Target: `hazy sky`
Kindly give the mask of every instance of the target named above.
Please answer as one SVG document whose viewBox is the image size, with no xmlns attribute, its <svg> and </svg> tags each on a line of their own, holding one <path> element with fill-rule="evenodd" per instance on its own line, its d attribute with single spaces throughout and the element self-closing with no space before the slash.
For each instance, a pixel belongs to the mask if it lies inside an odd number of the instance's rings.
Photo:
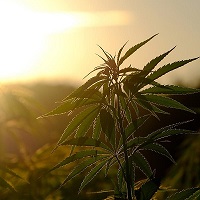
<svg viewBox="0 0 200 200">
<path fill-rule="evenodd" d="M 113 55 L 128 40 L 127 48 L 146 39 L 159 32 L 159 35 L 137 52 L 124 66 L 131 64 L 136 67 L 141 68 L 151 59 L 170 49 L 175 46 L 177 46 L 175 50 L 161 64 L 200 56 L 200 0 L 162 0 L 164 1 L 154 0 L 67 0 L 0 0 L 0 76 L 1 82 L 15 80 L 36 80 L 72 81 L 78 84 L 86 74 L 102 62 L 94 53 L 103 55 L 97 45 L 98 44 Z M 194 84 L 196 80 L 200 80 L 200 59 L 165 77 L 163 81 L 167 83 L 174 81 L 184 81 L 190 84 Z"/>
</svg>

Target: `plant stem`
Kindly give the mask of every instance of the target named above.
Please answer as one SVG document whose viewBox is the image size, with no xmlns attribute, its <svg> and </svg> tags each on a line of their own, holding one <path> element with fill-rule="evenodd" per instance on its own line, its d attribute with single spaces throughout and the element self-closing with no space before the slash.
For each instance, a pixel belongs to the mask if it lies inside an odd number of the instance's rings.
<svg viewBox="0 0 200 200">
<path fill-rule="evenodd" d="M 121 110 L 119 100 L 119 95 L 117 95 L 117 102 L 118 112 L 118 116 L 120 132 L 122 136 L 123 144 L 123 149 L 125 160 L 125 166 L 126 176 L 124 177 L 126 182 L 127 189 L 128 195 L 128 200 L 132 200 L 132 190 L 131 185 L 132 185 L 130 181 L 131 179 L 129 178 L 131 173 L 130 174 L 129 161 L 127 149 L 127 146 L 125 133 L 123 125 L 123 120 L 121 116 Z"/>
</svg>

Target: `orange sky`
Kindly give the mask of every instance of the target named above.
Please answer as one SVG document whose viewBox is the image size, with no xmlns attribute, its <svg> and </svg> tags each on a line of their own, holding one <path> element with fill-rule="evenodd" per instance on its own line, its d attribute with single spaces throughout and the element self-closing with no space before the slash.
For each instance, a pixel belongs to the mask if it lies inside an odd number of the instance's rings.
<svg viewBox="0 0 200 200">
<path fill-rule="evenodd" d="M 200 22 L 200 14 L 199 10 L 200 6 L 200 1 L 196 0 L 170 0 L 166 1 L 148 0 L 108 0 L 72 0 L 42 0 L 38 1 L 34 0 L 0 0 L 0 76 L 0 82 L 11 81 L 50 80 L 57 81 L 73 81 L 75 83 L 79 83 L 85 75 L 102 62 L 94 53 L 102 54 L 96 44 L 98 44 L 108 51 L 113 54 L 128 40 L 127 48 L 150 37 L 156 33 L 160 34 L 135 54 L 129 62 L 134 66 L 141 68 L 151 59 L 155 57 L 177 45 L 177 47 L 163 63 L 200 56 Z M 192 84 L 200 78 L 199 60 L 181 69 L 162 80 L 168 83 L 175 80 L 182 81 Z"/>
</svg>

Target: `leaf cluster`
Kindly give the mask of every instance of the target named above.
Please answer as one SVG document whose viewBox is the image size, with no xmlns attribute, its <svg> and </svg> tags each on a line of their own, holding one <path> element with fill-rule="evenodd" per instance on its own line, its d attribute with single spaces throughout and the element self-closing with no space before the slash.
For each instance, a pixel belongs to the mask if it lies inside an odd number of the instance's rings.
<svg viewBox="0 0 200 200">
<path fill-rule="evenodd" d="M 64 131 L 57 144 L 56 149 L 60 146 L 67 145 L 72 146 L 71 154 L 62 161 L 53 167 L 50 171 L 54 170 L 78 160 L 80 164 L 75 167 L 68 175 L 64 181 L 63 185 L 84 171 L 90 169 L 82 182 L 79 191 L 80 192 L 100 171 L 105 170 L 105 176 L 109 176 L 114 184 L 114 196 L 131 200 L 134 196 L 137 200 L 142 199 L 148 200 L 152 198 L 155 193 L 160 189 L 160 181 L 156 179 L 155 172 L 151 167 L 143 152 L 147 150 L 153 151 L 166 157 L 175 163 L 173 158 L 163 144 L 170 136 L 181 134 L 189 134 L 193 131 L 178 128 L 179 125 L 185 122 L 170 125 L 159 129 L 144 136 L 135 136 L 137 132 L 143 124 L 147 123 L 149 118 L 153 116 L 159 119 L 159 114 L 170 114 L 165 111 L 166 108 L 178 109 L 193 113 L 194 111 L 173 99 L 168 95 L 179 95 L 199 92 L 199 90 L 171 85 L 164 85 L 157 82 L 158 78 L 197 59 L 197 58 L 173 62 L 162 66 L 157 69 L 158 64 L 169 54 L 174 50 L 174 48 L 154 58 L 141 69 L 130 66 L 122 68 L 122 64 L 135 52 L 155 37 L 156 35 L 132 47 L 122 55 L 124 48 L 126 44 L 122 46 L 117 55 L 113 56 L 100 47 L 104 54 L 105 58 L 101 57 L 103 61 L 101 65 L 96 67 L 90 74 L 96 72 L 88 81 L 62 100 L 61 105 L 41 117 L 64 114 L 70 115 L 76 113 Z M 183 195 L 189 197 L 195 194 L 199 193 L 199 189 L 191 189 L 186 195 L 182 192 L 168 199 L 173 199 Z M 137 183 L 135 171 L 138 168 L 147 178 L 141 182 Z M 75 147 L 85 147 L 84 151 L 74 152 Z M 146 111 L 144 115 L 141 111 L 140 113 L 141 108 Z M 114 177 L 110 172 L 115 171 Z"/>
</svg>

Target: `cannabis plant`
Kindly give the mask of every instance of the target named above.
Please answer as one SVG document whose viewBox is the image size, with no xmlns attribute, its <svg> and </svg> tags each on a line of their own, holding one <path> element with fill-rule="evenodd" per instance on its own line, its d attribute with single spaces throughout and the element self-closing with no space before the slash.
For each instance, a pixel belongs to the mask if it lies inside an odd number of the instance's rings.
<svg viewBox="0 0 200 200">
<path fill-rule="evenodd" d="M 196 89 L 181 87 L 173 85 L 163 85 L 155 81 L 165 74 L 197 59 L 196 58 L 174 62 L 155 69 L 156 67 L 174 48 L 153 59 L 141 69 L 130 66 L 126 67 L 122 67 L 123 62 L 140 48 L 157 35 L 154 35 L 148 39 L 132 47 L 122 55 L 123 50 L 126 44 L 120 49 L 117 55 L 113 56 L 100 47 L 104 54 L 105 58 L 101 57 L 103 61 L 102 65 L 96 67 L 89 75 L 95 72 L 97 73 L 85 83 L 65 98 L 58 107 L 43 116 L 44 117 L 61 114 L 75 115 L 65 129 L 56 146 L 55 149 L 63 145 L 72 145 L 72 150 L 70 155 L 51 169 L 50 171 L 55 170 L 70 163 L 74 162 L 78 163 L 74 169 L 69 173 L 63 183 L 63 185 L 85 170 L 89 171 L 80 185 L 79 193 L 100 171 L 105 170 L 105 176 L 109 176 L 114 184 L 114 197 L 117 199 L 127 199 L 150 200 L 160 187 L 160 182 L 155 175 L 155 171 L 151 167 L 143 152 L 145 150 L 150 150 L 165 156 L 173 162 L 175 162 L 170 154 L 163 144 L 169 137 L 175 135 L 192 133 L 192 131 L 178 128 L 179 125 L 187 122 L 182 122 L 163 127 L 153 132 L 143 136 L 136 134 L 139 130 L 148 120 L 152 116 L 158 119 L 160 114 L 168 114 L 165 108 L 178 109 L 193 113 L 195 112 L 175 100 L 169 97 L 169 95 L 174 95 L 194 93 L 199 91 Z M 168 199 L 178 199 L 193 198 L 200 195 L 199 188 L 192 188 L 169 197 Z M 146 179 L 136 182 L 137 177 L 136 170 L 137 168 L 145 175 Z M 77 151 L 76 147 L 84 147 L 84 150 Z"/>
</svg>

